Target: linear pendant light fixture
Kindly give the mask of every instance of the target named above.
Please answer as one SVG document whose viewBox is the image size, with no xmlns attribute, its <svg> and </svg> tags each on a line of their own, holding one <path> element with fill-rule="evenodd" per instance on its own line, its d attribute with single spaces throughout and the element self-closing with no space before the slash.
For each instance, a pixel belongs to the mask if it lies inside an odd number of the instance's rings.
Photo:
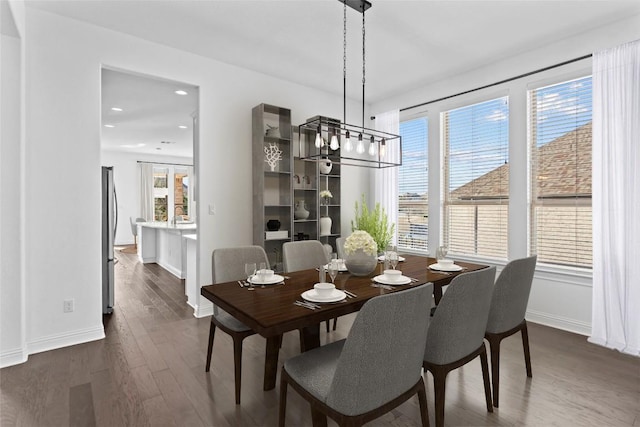
<svg viewBox="0 0 640 427">
<path fill-rule="evenodd" d="M 299 142 L 300 158 L 307 161 L 324 162 L 328 159 L 337 164 L 376 168 L 384 168 L 401 166 L 402 162 L 401 149 L 402 140 L 401 136 L 364 127 L 365 111 L 365 11 L 372 6 L 371 2 L 364 0 L 338 0 L 343 6 L 343 121 L 321 116 L 317 116 L 299 126 Z M 346 60 L 347 6 L 362 14 L 362 126 L 346 124 Z M 393 150 L 394 156 L 389 155 Z"/>
</svg>

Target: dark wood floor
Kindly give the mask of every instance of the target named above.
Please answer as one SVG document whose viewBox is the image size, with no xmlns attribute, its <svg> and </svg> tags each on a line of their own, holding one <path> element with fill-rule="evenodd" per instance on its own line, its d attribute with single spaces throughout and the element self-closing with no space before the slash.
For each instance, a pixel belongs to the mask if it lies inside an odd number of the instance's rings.
<svg viewBox="0 0 640 427">
<path fill-rule="evenodd" d="M 211 372 L 204 372 L 209 319 L 195 319 L 186 303 L 183 284 L 155 264 L 143 266 L 136 261 L 135 255 L 118 252 L 119 262 L 116 267 L 116 305 L 114 314 L 105 318 L 107 339 L 29 356 L 27 363 L 0 370 L 0 426 L 163 426 L 272 426 L 277 424 L 278 388 L 264 393 L 262 386 L 265 340 L 257 335 L 244 340 L 242 405 L 234 405 L 232 344 L 228 336 L 220 332 L 216 335 Z M 475 361 L 448 376 L 445 421 L 447 425 L 501 426 L 640 426 L 640 360 L 589 344 L 584 337 L 532 324 L 529 328 L 534 378 L 526 379 L 520 337 L 507 338 L 502 346 L 500 407 L 492 414 L 486 413 L 479 362 Z M 418 402 L 416 397 L 370 425 L 407 426 L 419 425 Z M 290 388 L 287 409 L 287 426 L 310 425 L 308 405 Z M 299 353 L 298 334 L 285 334 L 280 361 Z M 339 319 L 337 331 L 322 335 L 323 342 L 345 338 L 352 320 L 353 316 Z M 433 391 L 431 375 L 427 375 L 430 418 L 433 426 Z"/>
</svg>

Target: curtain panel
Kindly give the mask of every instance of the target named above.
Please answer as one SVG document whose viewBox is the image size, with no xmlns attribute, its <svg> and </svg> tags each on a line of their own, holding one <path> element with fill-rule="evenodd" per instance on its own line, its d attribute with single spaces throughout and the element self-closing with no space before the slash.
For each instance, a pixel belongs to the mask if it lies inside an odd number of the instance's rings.
<svg viewBox="0 0 640 427">
<path fill-rule="evenodd" d="M 139 190 L 140 198 L 140 217 L 145 218 L 146 221 L 154 221 L 154 203 L 153 190 L 154 186 L 153 177 L 153 164 L 149 163 L 138 163 L 140 178 L 140 186 Z"/>
<path fill-rule="evenodd" d="M 589 341 L 636 356 L 640 355 L 640 93 L 640 40 L 608 50 L 595 53 L 593 57 L 593 270 L 592 331 Z"/>
<path fill-rule="evenodd" d="M 380 204 L 387 214 L 390 223 L 396 224 L 392 241 L 393 245 L 397 245 L 398 198 L 398 166 L 374 170 L 374 190 L 375 202 Z M 399 135 L 399 110 L 395 110 L 380 114 L 376 114 L 375 125 L 376 130 Z M 387 144 L 387 148 L 385 156 L 388 156 L 388 160 L 395 162 L 401 158 L 400 147 L 396 144 Z M 385 248 L 379 248 L 379 250 L 385 250 Z"/>
</svg>

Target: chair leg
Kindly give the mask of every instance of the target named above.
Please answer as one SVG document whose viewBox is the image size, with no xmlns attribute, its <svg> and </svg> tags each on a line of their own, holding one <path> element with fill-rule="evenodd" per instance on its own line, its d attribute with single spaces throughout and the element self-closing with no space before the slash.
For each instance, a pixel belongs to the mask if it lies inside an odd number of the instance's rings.
<svg viewBox="0 0 640 427">
<path fill-rule="evenodd" d="M 212 321 L 210 325 L 210 330 L 208 344 L 208 348 L 206 364 L 205 371 L 208 372 L 210 371 L 210 366 L 212 354 L 212 349 L 213 345 L 216 326 Z"/>
<path fill-rule="evenodd" d="M 499 373 L 500 351 L 500 338 L 495 336 L 486 336 L 489 342 L 490 351 L 491 359 L 491 379 L 493 390 L 493 406 L 497 408 L 499 405 Z"/>
<path fill-rule="evenodd" d="M 425 384 L 421 378 L 420 382 L 420 386 L 418 391 L 418 395 L 420 411 L 422 424 L 423 427 L 428 427 L 430 426 L 428 413 L 428 409 Z"/>
<path fill-rule="evenodd" d="M 279 427 L 284 427 L 285 425 L 286 408 L 287 388 L 288 384 L 286 380 L 284 370 L 281 373 L 280 390 L 279 413 L 278 419 L 278 423 Z"/>
<path fill-rule="evenodd" d="M 234 362 L 235 384 L 235 398 L 236 404 L 240 404 L 241 381 L 242 361 L 242 339 L 238 339 L 234 337 L 233 341 L 234 347 Z"/>
<path fill-rule="evenodd" d="M 530 353 L 528 335 L 527 324 L 525 320 L 521 332 L 525 359 L 526 371 L 528 377 L 532 377 L 532 373 L 530 357 Z"/>
<path fill-rule="evenodd" d="M 334 318 L 333 323 L 333 331 L 335 331 L 337 326 L 337 318 L 338 317 Z"/>
<path fill-rule="evenodd" d="M 485 396 L 486 400 L 487 410 L 489 412 L 493 412 L 493 407 L 491 395 L 491 389 L 489 377 L 488 362 L 487 358 L 486 349 L 483 342 L 482 349 L 480 356 L 483 376 Z"/>
<path fill-rule="evenodd" d="M 434 370 L 433 375 L 434 384 L 435 404 L 435 413 L 436 427 L 444 427 L 445 388 L 446 380 L 446 373 L 438 370 Z"/>
<path fill-rule="evenodd" d="M 330 331 L 330 321 L 328 320 L 325 321 L 326 328 L 326 332 L 329 333 Z"/>
</svg>

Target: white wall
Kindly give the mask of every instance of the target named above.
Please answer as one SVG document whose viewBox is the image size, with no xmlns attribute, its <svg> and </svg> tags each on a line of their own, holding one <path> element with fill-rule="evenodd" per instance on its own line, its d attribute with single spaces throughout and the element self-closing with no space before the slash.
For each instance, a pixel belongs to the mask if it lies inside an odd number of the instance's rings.
<svg viewBox="0 0 640 427">
<path fill-rule="evenodd" d="M 22 293 L 22 273 L 21 269 L 22 247 L 20 220 L 22 215 L 21 190 L 20 186 L 22 138 L 21 127 L 21 86 L 21 38 L 0 34 L 0 90 L 2 94 L 0 102 L 0 224 L 0 325 L 13 325 L 0 333 L 0 366 L 25 361 L 27 354 L 23 351 L 24 343 L 24 327 L 23 329 L 24 301 Z"/>
<path fill-rule="evenodd" d="M 251 108 L 262 102 L 291 108 L 295 124 L 315 115 L 342 116 L 342 96 L 318 91 L 115 32 L 27 7 L 26 68 L 27 87 L 26 98 L 26 141 L 25 216 L 26 277 L 24 286 L 28 307 L 26 323 L 26 350 L 29 354 L 103 337 L 101 305 L 100 236 L 100 69 L 105 66 L 186 82 L 199 87 L 200 103 L 200 126 L 197 164 L 198 184 L 198 222 L 199 284 L 208 284 L 211 278 L 210 252 L 217 247 L 252 243 Z M 354 182 L 341 191 L 346 200 L 356 200 L 349 192 L 360 193 L 356 186 L 365 180 L 362 169 L 344 172 Z M 75 312 L 63 314 L 63 299 L 75 298 Z M 348 110 L 358 112 L 358 102 L 349 102 Z M 1 334 L 16 326 L 2 322 Z M 216 216 L 208 215 L 208 205 L 216 205 Z M 349 208 L 342 217 L 346 218 L 352 213 Z"/>
<path fill-rule="evenodd" d="M 491 88 L 403 112 L 401 118 L 408 118 L 414 115 L 427 115 L 429 123 L 429 226 L 429 247 L 438 247 L 440 224 L 440 196 L 441 163 L 439 114 L 443 111 L 501 96 L 509 95 L 510 117 L 510 153 L 509 259 L 527 256 L 528 198 L 527 125 L 526 116 L 527 106 L 526 91 L 533 85 L 549 84 L 591 74 L 591 60 L 584 60 L 579 62 Z M 611 25 L 601 27 L 574 37 L 558 41 L 545 47 L 502 60 L 492 65 L 441 81 L 386 100 L 372 106 L 373 114 L 397 108 L 402 108 L 462 92 L 499 81 L 640 38 L 640 15 L 636 15 Z M 591 273 L 538 265 L 527 312 L 527 319 L 559 328 L 587 335 L 591 329 Z"/>
<path fill-rule="evenodd" d="M 115 245 L 126 245 L 134 243 L 134 239 L 130 225 L 130 217 L 140 217 L 139 186 L 139 180 L 138 161 L 149 162 L 184 164 L 193 164 L 193 158 L 170 156 L 130 153 L 108 150 L 101 150 L 101 166 L 114 166 L 114 181 L 118 199 L 118 225 L 115 240 Z"/>
</svg>

